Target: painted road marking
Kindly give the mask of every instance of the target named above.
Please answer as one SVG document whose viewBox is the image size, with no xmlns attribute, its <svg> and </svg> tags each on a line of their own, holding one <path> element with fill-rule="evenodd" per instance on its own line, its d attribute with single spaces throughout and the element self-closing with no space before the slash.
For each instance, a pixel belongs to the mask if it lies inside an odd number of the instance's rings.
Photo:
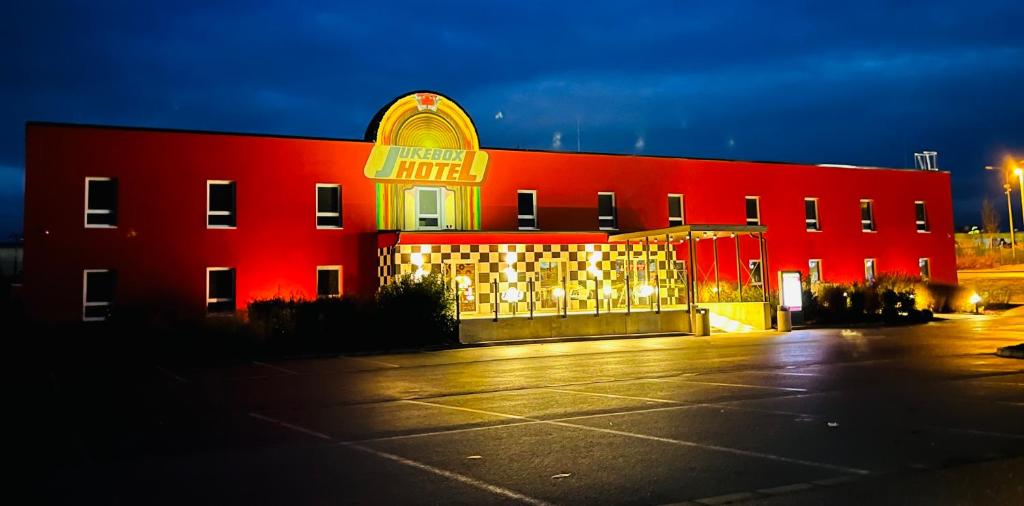
<svg viewBox="0 0 1024 506">
<path fill-rule="evenodd" d="M 254 412 L 249 412 L 251 417 L 258 419 L 305 434 L 332 442 L 338 445 L 355 449 L 411 467 L 432 473 L 498 495 L 524 503 L 539 506 L 549 506 L 550 503 L 521 494 L 512 490 L 487 483 L 465 475 L 440 468 L 354 443 L 338 441 L 327 435 L 319 432 L 259 414 Z"/>
<path fill-rule="evenodd" d="M 251 362 L 255 365 L 263 366 L 269 368 L 283 372 L 287 374 L 294 375 L 298 375 L 298 372 L 281 367 L 273 365 L 258 361 Z"/>
<path fill-rule="evenodd" d="M 748 388 L 765 389 L 784 391 L 803 392 L 807 392 L 808 390 L 804 388 L 782 387 L 759 385 L 755 385 L 732 383 L 711 382 L 686 379 L 675 380 L 663 378 L 650 378 L 655 381 L 679 381 L 687 383 L 702 384 L 707 385 Z"/>
<path fill-rule="evenodd" d="M 587 430 L 660 442 L 682 446 L 700 448 L 745 456 L 835 470 L 847 473 L 858 474 L 869 474 L 869 471 L 860 469 L 793 458 L 770 454 L 720 446 L 635 433 L 550 420 L 539 420 L 526 417 L 470 408 L 418 401 L 403 401 L 413 403 L 445 407 L 452 409 L 496 416 L 502 416 L 515 419 L 536 421 L 546 424 Z"/>
<path fill-rule="evenodd" d="M 390 363 L 377 360 L 370 359 L 362 357 L 354 357 L 349 356 L 345 357 L 337 357 L 341 359 L 356 360 L 378 365 L 391 368 L 398 368 L 402 366 Z"/>
<path fill-rule="evenodd" d="M 797 492 L 813 488 L 814 485 L 810 483 L 795 483 L 797 484 L 761 489 L 756 492 L 766 495 L 779 495 Z"/>
<path fill-rule="evenodd" d="M 655 398 L 629 396 L 601 393 L 553 388 L 542 388 L 541 390 L 564 393 L 581 394 L 593 396 L 624 399 L 651 402 L 677 404 L 681 404 L 681 402 L 671 400 Z"/>
<path fill-rule="evenodd" d="M 189 383 L 188 380 L 172 372 L 161 366 L 154 366 L 158 371 L 180 383 Z"/>
</svg>

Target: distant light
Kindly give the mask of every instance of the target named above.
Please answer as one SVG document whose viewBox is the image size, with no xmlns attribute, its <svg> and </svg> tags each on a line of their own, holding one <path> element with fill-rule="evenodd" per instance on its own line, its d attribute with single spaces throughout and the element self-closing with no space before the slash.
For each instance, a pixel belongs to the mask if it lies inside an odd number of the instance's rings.
<svg viewBox="0 0 1024 506">
<path fill-rule="evenodd" d="M 1020 176 L 1024 175 L 1024 169 L 1018 167 L 1014 169 L 1014 174 L 1018 176 Z"/>
<path fill-rule="evenodd" d="M 980 295 L 976 293 L 974 293 L 970 296 L 969 300 L 971 304 L 975 304 L 976 305 L 981 302 L 982 299 Z"/>
<path fill-rule="evenodd" d="M 560 287 L 555 287 L 552 291 L 552 296 L 555 298 L 562 298 L 565 294 L 565 290 Z"/>
</svg>

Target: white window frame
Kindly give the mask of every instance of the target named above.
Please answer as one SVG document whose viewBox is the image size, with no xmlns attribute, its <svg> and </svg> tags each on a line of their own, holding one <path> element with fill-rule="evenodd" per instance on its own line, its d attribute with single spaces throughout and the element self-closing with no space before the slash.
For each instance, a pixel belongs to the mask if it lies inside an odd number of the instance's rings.
<svg viewBox="0 0 1024 506">
<path fill-rule="evenodd" d="M 807 197 L 804 199 L 805 205 L 805 228 L 807 232 L 821 232 L 819 198 L 815 197 Z M 814 218 L 812 219 L 806 217 L 806 202 L 810 201 L 813 202 L 814 208 Z"/>
<path fill-rule="evenodd" d="M 519 230 L 539 230 L 539 223 L 537 217 L 537 190 L 517 190 L 517 199 L 516 203 L 517 213 L 517 226 Z M 533 214 L 529 215 L 518 214 L 518 209 L 519 205 L 518 198 L 520 194 L 532 194 Z M 522 219 L 532 219 L 534 226 L 532 227 L 527 227 L 519 226 L 518 220 Z"/>
<path fill-rule="evenodd" d="M 598 218 L 599 230 L 613 231 L 618 230 L 617 207 L 617 201 L 615 192 L 609 192 L 605 191 L 596 193 L 600 202 L 600 196 L 605 195 L 611 195 L 612 215 L 600 215 L 600 205 L 598 205 Z M 601 220 L 612 220 L 615 226 L 609 227 L 601 226 Z"/>
<path fill-rule="evenodd" d="M 760 210 L 760 197 L 748 195 L 744 199 L 744 209 L 745 221 L 746 225 L 760 226 L 762 222 L 762 218 Z M 746 203 L 751 199 L 755 200 L 756 216 L 756 222 L 752 223 L 750 218 L 746 215 Z"/>
<path fill-rule="evenodd" d="M 864 258 L 864 278 L 866 282 L 873 282 L 877 279 L 878 273 L 878 266 L 876 258 Z M 871 268 L 871 277 L 868 277 L 868 266 L 870 262 Z"/>
<path fill-rule="evenodd" d="M 325 265 L 316 267 L 316 278 L 315 280 L 316 286 L 315 290 L 317 298 L 340 298 L 342 294 L 342 279 L 341 277 L 342 265 Z M 321 295 L 319 289 L 319 273 L 322 271 L 334 271 L 338 273 L 337 294 L 325 296 Z"/>
<path fill-rule="evenodd" d="M 117 228 L 117 225 L 99 224 L 89 224 L 88 219 L 89 215 L 109 215 L 114 211 L 110 209 L 89 209 L 89 186 L 91 181 L 114 181 L 116 178 L 108 177 L 85 177 L 85 187 L 84 214 L 83 218 L 85 228 Z"/>
<path fill-rule="evenodd" d="M 877 233 L 877 226 L 874 211 L 874 199 L 860 199 L 858 206 L 858 214 L 860 215 L 861 229 L 863 233 Z M 870 220 L 865 220 L 861 212 L 861 208 L 864 203 L 868 203 L 869 216 Z M 864 225 L 870 225 L 870 229 L 866 229 Z"/>
<path fill-rule="evenodd" d="M 416 230 L 442 230 L 444 223 L 444 213 L 443 188 L 434 186 L 416 186 L 414 189 L 414 198 L 415 211 L 414 216 Z M 421 214 L 420 210 L 421 192 L 424 190 L 432 192 L 436 195 L 437 207 L 437 214 Z M 420 225 L 420 218 L 437 218 L 437 225 L 433 227 Z"/>
<path fill-rule="evenodd" d="M 818 278 L 817 282 L 819 283 L 823 282 L 822 265 L 822 259 L 808 259 L 808 281 L 809 283 L 813 282 L 811 274 L 814 271 L 811 267 L 812 263 L 816 263 L 817 267 Z"/>
<path fill-rule="evenodd" d="M 765 274 L 763 270 L 763 263 L 761 259 L 748 259 L 748 268 L 750 279 L 750 285 L 759 287 L 763 286 Z M 760 276 L 760 281 L 755 281 L 753 275 L 754 270 L 755 272 L 755 263 L 757 267 L 756 269 Z"/>
<path fill-rule="evenodd" d="M 317 229 L 343 229 L 343 221 L 341 220 L 343 203 L 342 202 L 342 190 L 340 184 L 322 183 L 317 183 L 315 186 L 315 195 L 314 199 L 315 209 L 315 225 Z M 338 195 L 338 212 L 323 212 L 319 211 L 319 188 L 330 188 L 337 189 Z M 338 218 L 342 224 L 339 226 L 329 225 L 331 226 L 320 225 L 318 219 L 322 217 Z"/>
<path fill-rule="evenodd" d="M 918 262 L 919 274 L 924 281 L 928 280 L 932 277 L 931 268 L 930 257 L 921 257 Z M 921 272 L 922 263 L 927 266 L 927 270 L 928 272 L 927 276 L 923 275 Z"/>
<path fill-rule="evenodd" d="M 106 317 L 90 317 L 86 316 L 86 308 L 91 307 L 109 307 L 113 301 L 99 302 L 88 302 L 88 277 L 90 273 L 108 273 L 113 271 L 110 269 L 83 269 L 82 296 L 83 307 L 82 312 L 82 321 L 86 322 L 105 321 Z"/>
<path fill-rule="evenodd" d="M 918 233 L 930 233 L 930 227 L 928 218 L 928 214 L 926 201 L 920 200 L 914 202 L 914 206 L 915 228 Z M 917 215 L 916 211 L 918 203 L 921 205 L 924 211 L 924 220 L 917 219 Z M 919 228 L 923 225 L 924 229 Z"/>
<path fill-rule="evenodd" d="M 238 187 L 236 181 L 232 180 L 207 180 L 206 190 L 207 204 L 207 229 L 233 229 L 237 228 Z M 234 196 L 234 211 L 214 211 L 210 209 L 211 201 L 210 199 L 211 185 L 233 184 L 235 193 Z M 235 221 L 235 225 L 210 225 L 210 216 L 230 216 L 234 215 Z"/>
<path fill-rule="evenodd" d="M 233 280 L 235 285 L 234 288 L 235 298 L 210 298 L 210 273 L 216 271 L 232 271 L 236 269 L 230 267 L 206 267 L 206 288 L 205 292 L 206 304 L 206 313 L 208 316 L 231 315 L 235 313 L 235 309 L 230 312 L 209 312 L 209 304 L 214 303 L 232 301 L 236 301 L 237 297 L 237 271 L 235 271 L 235 275 Z"/>
<path fill-rule="evenodd" d="M 669 227 L 685 225 L 685 199 L 684 194 L 677 194 L 671 193 L 667 195 L 669 200 L 675 198 L 679 200 L 679 206 L 680 216 L 676 217 L 671 215 L 671 204 L 669 204 L 669 210 L 668 225 Z"/>
</svg>

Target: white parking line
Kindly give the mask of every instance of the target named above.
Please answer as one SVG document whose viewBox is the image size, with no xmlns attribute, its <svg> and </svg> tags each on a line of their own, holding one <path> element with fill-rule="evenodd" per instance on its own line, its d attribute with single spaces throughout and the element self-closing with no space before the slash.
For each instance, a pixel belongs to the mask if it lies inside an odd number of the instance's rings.
<svg viewBox="0 0 1024 506">
<path fill-rule="evenodd" d="M 188 383 L 188 380 L 172 372 L 161 366 L 154 366 L 158 371 L 168 376 L 178 382 L 183 383 Z"/>
<path fill-rule="evenodd" d="M 578 394 L 602 397 L 635 400 L 650 402 L 677 404 L 683 404 L 680 402 L 671 400 L 655 398 L 643 397 L 628 396 L 613 394 L 600 393 L 565 389 L 551 388 L 541 388 L 541 390 L 564 393 Z"/>
<path fill-rule="evenodd" d="M 685 379 L 651 378 L 655 381 L 674 381 L 688 383 L 700 384 L 717 386 L 738 387 L 744 388 L 767 389 L 784 391 L 807 392 L 808 390 L 803 388 L 783 387 L 730 383 L 712 382 Z"/>
<path fill-rule="evenodd" d="M 281 367 L 266 363 L 257 361 L 253 361 L 252 364 L 262 366 L 283 372 L 288 374 L 295 375 L 299 374 L 298 372 Z"/>
<path fill-rule="evenodd" d="M 538 420 L 532 418 L 470 408 L 419 401 L 406 400 L 405 402 L 442 407 L 481 414 L 524 420 L 536 421 L 546 424 L 587 430 L 672 444 L 680 446 L 693 447 L 751 457 L 841 471 L 846 473 L 859 474 L 869 474 L 869 471 L 855 468 L 797 459 L 776 455 L 720 446 L 635 433 L 604 428 L 595 427 L 551 420 Z"/>
<path fill-rule="evenodd" d="M 250 416 L 270 423 L 321 439 L 327 440 L 339 445 L 355 449 L 411 467 L 425 471 L 514 500 L 524 503 L 539 506 L 549 506 L 550 503 L 521 494 L 517 492 L 481 481 L 465 475 L 436 467 L 389 453 L 377 450 L 355 443 L 338 441 L 325 434 L 256 413 L 250 412 Z"/>
<path fill-rule="evenodd" d="M 398 365 L 377 360 L 370 359 L 362 357 L 356 357 L 348 356 L 346 357 L 338 357 L 344 359 L 361 361 L 373 364 L 390 368 L 397 368 L 402 367 Z"/>
</svg>

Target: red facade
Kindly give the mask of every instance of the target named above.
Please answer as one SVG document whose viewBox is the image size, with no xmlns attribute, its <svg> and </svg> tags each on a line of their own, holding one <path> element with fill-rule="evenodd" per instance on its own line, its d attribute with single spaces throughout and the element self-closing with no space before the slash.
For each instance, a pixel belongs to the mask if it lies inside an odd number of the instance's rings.
<svg viewBox="0 0 1024 506">
<path fill-rule="evenodd" d="M 316 265 L 341 265 L 343 293 L 370 296 L 378 286 L 375 183 L 362 173 L 373 143 L 369 142 L 29 123 L 26 134 L 25 297 L 31 315 L 53 321 L 81 320 L 84 269 L 103 268 L 117 271 L 117 300 L 176 304 L 200 316 L 206 309 L 206 267 L 236 268 L 238 307 L 252 299 L 273 296 L 313 297 L 316 293 Z M 745 224 L 745 196 L 759 196 L 761 223 L 767 227 L 769 280 L 780 270 L 808 270 L 808 259 L 821 259 L 823 280 L 841 282 L 864 280 L 864 258 L 876 258 L 878 273 L 899 272 L 918 275 L 920 258 L 929 258 L 932 280 L 956 283 L 950 174 L 936 171 L 826 167 L 808 165 L 486 149 L 491 159 L 480 193 L 483 232 L 517 230 L 517 190 L 537 190 L 538 241 L 566 241 L 552 231 L 589 231 L 598 234 L 597 192 L 615 192 L 620 232 L 668 227 L 668 194 L 684 194 L 686 224 Z M 118 179 L 118 222 L 116 228 L 84 227 L 85 177 L 109 177 Z M 237 228 L 207 229 L 206 180 L 234 180 L 237 188 Z M 315 184 L 332 182 L 342 186 L 343 229 L 328 230 L 315 227 Z M 806 231 L 804 198 L 818 198 L 821 232 Z M 862 232 L 859 200 L 872 199 L 876 232 Z M 926 202 L 929 232 L 918 232 L 915 222 L 915 201 Z M 709 241 L 697 249 L 702 264 L 710 258 Z M 757 244 L 743 244 L 744 256 L 756 257 Z M 735 268 L 722 267 L 722 279 L 735 278 Z"/>
</svg>

